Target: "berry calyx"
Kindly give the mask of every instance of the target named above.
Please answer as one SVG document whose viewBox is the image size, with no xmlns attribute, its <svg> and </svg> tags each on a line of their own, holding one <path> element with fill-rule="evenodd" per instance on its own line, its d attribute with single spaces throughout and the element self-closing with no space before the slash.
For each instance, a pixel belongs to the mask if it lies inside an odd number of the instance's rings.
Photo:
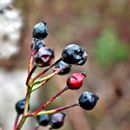
<svg viewBox="0 0 130 130">
<path fill-rule="evenodd" d="M 84 73 L 74 73 L 68 78 L 67 83 L 68 88 L 74 90 L 74 89 L 78 89 L 82 87 L 83 81 L 86 76 Z"/>
<path fill-rule="evenodd" d="M 48 66 L 53 62 L 54 58 L 54 50 L 50 48 L 46 47 L 41 47 L 43 48 L 40 48 L 34 56 L 34 62 L 36 66 L 40 67 L 44 67 Z"/>
<path fill-rule="evenodd" d="M 69 73 L 71 69 L 71 65 L 67 63 L 65 63 L 65 62 L 61 60 L 58 64 L 55 65 L 56 70 L 57 68 L 62 70 L 57 74 L 62 75 Z"/>
<path fill-rule="evenodd" d="M 95 107 L 97 102 L 99 98 L 97 95 L 91 92 L 86 92 L 88 91 L 84 92 L 80 95 L 79 99 L 79 103 L 80 107 L 81 107 L 86 110 L 91 110 Z"/>
<path fill-rule="evenodd" d="M 49 116 L 47 115 L 40 115 L 36 117 L 38 124 L 42 126 L 47 126 L 49 123 Z"/>
<path fill-rule="evenodd" d="M 85 64 L 85 63 L 87 59 L 87 52 L 83 47 L 82 49 L 79 45 L 75 44 L 71 44 L 66 47 L 65 48 L 62 53 L 62 60 L 70 64 L 82 65 Z"/>
<path fill-rule="evenodd" d="M 48 28 L 47 23 L 43 22 L 41 22 L 37 23 L 33 28 L 32 35 L 32 37 L 37 39 L 41 39 L 41 40 L 47 37 L 48 33 Z"/>
<path fill-rule="evenodd" d="M 52 129 L 58 129 L 62 127 L 64 123 L 65 115 L 65 113 L 61 112 L 59 113 L 57 113 L 50 116 L 50 124 Z"/>
<path fill-rule="evenodd" d="M 16 103 L 15 108 L 17 113 L 19 114 L 23 114 L 24 110 L 25 103 L 25 99 L 21 99 L 23 100 L 20 100 Z"/>
</svg>

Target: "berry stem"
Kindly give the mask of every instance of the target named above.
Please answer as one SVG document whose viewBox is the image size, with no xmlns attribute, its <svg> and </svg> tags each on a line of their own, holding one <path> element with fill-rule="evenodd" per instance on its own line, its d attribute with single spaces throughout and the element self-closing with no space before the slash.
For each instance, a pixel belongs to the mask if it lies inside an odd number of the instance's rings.
<svg viewBox="0 0 130 130">
<path fill-rule="evenodd" d="M 27 117 L 23 116 L 22 117 L 17 127 L 15 127 L 17 128 L 13 130 L 21 130 L 22 127 Z"/>
<path fill-rule="evenodd" d="M 47 84 L 45 83 L 49 80 L 45 80 L 47 81 L 44 81 L 40 84 L 33 88 L 32 91 L 33 92 L 40 88 L 45 84 Z"/>
<path fill-rule="evenodd" d="M 68 86 L 65 87 L 61 90 L 59 91 L 53 96 L 44 104 L 38 109 L 34 112 L 26 115 L 27 116 L 35 116 L 41 111 L 50 103 L 60 95 L 67 90 L 68 90 Z"/>
<path fill-rule="evenodd" d="M 33 57 L 35 53 L 35 50 L 31 50 L 31 52 L 29 57 L 28 70 L 28 74 L 31 70 L 33 65 Z"/>
<path fill-rule="evenodd" d="M 32 65 L 33 60 L 33 56 L 31 55 L 29 60 L 28 69 L 28 73 L 31 71 L 33 64 Z"/>
<path fill-rule="evenodd" d="M 30 84 L 29 83 L 29 81 L 32 75 L 36 69 L 37 67 L 36 68 L 35 64 L 29 73 L 26 81 L 26 85 Z"/>
<path fill-rule="evenodd" d="M 54 62 L 54 63 L 44 70 L 36 75 L 32 80 L 33 83 L 34 81 L 45 73 L 54 66 L 58 63 L 60 62 L 61 58 L 58 59 L 58 60 Z"/>
<path fill-rule="evenodd" d="M 27 91 L 26 95 L 25 102 L 24 114 L 22 115 L 24 115 L 28 112 L 29 102 L 31 94 L 31 90 L 30 87 Z"/>
<path fill-rule="evenodd" d="M 50 79 L 61 71 L 61 69 L 59 69 L 57 70 L 51 74 L 43 78 L 42 78 L 39 80 L 35 82 L 34 82 L 32 86 L 33 86 L 38 83 L 40 83 L 40 84 L 33 88 L 32 87 L 32 92 L 38 89 L 48 82 Z"/>
<path fill-rule="evenodd" d="M 36 114 L 38 115 L 32 115 L 30 114 L 26 115 L 27 117 L 32 116 L 45 115 L 45 114 L 49 115 L 50 114 L 54 114 L 60 112 L 64 110 L 78 106 L 80 105 L 77 103 L 74 104 L 65 106 L 54 109 L 46 111 L 42 111 L 38 113 Z"/>
<path fill-rule="evenodd" d="M 30 98 L 31 94 L 31 88 L 29 87 L 28 86 L 25 100 L 25 103 L 24 112 L 20 121 L 18 125 L 15 130 L 20 130 L 22 127 L 27 117 L 25 116 L 28 111 L 29 103 Z"/>
<path fill-rule="evenodd" d="M 17 126 L 17 124 L 19 120 L 20 114 L 17 114 L 16 117 L 14 124 L 13 130 L 14 129 L 15 130 Z"/>
<path fill-rule="evenodd" d="M 35 64 L 34 66 L 33 63 L 33 57 L 35 53 L 35 50 L 31 50 L 30 58 L 29 58 L 28 71 L 28 76 L 26 82 L 26 84 L 27 86 L 32 75 L 36 68 Z"/>
<path fill-rule="evenodd" d="M 35 82 L 31 85 L 33 86 L 37 84 L 41 83 L 47 80 L 51 80 L 50 79 L 61 71 L 61 69 L 58 69 L 56 70 L 52 73 L 48 75 L 47 76 L 37 80 L 38 81 L 33 81 Z"/>
</svg>

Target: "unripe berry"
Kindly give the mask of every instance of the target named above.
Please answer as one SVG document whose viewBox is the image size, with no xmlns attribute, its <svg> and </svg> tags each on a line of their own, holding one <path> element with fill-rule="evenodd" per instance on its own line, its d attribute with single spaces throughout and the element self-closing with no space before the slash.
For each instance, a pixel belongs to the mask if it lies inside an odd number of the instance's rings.
<svg viewBox="0 0 130 130">
<path fill-rule="evenodd" d="M 33 27 L 33 31 L 32 34 L 33 38 L 40 39 L 42 40 L 43 39 L 47 37 L 48 33 L 48 27 L 46 23 L 44 22 L 40 22 L 38 23 Z"/>
<path fill-rule="evenodd" d="M 50 116 L 50 124 L 52 129 L 58 129 L 63 126 L 64 122 L 65 115 L 62 111 L 61 113 L 57 113 Z"/>
<path fill-rule="evenodd" d="M 83 81 L 86 76 L 84 73 L 74 73 L 68 78 L 67 83 L 68 88 L 74 90 L 74 89 L 78 89 L 82 87 Z"/>
<path fill-rule="evenodd" d="M 92 110 L 95 106 L 99 98 L 97 95 L 91 92 L 86 92 L 88 91 L 84 92 L 80 95 L 79 99 L 79 103 L 80 107 L 81 107 L 86 110 Z"/>
<path fill-rule="evenodd" d="M 15 108 L 17 113 L 19 114 L 23 114 L 24 110 L 25 103 L 25 99 L 21 99 L 23 100 L 20 100 L 16 103 Z"/>
<path fill-rule="evenodd" d="M 71 65 L 67 63 L 65 63 L 65 62 L 61 60 L 58 64 L 55 65 L 56 70 L 58 68 L 62 70 L 57 74 L 63 75 L 69 73 L 71 69 Z"/>
<path fill-rule="evenodd" d="M 66 47 L 65 48 L 62 53 L 62 60 L 70 64 L 82 65 L 86 62 L 87 58 L 87 52 L 83 47 L 82 49 L 79 45 L 75 44 L 71 44 Z"/>
<path fill-rule="evenodd" d="M 47 115 L 40 115 L 36 117 L 37 119 L 38 124 L 42 126 L 47 126 L 49 123 L 49 116 Z"/>
<path fill-rule="evenodd" d="M 50 48 L 46 47 L 41 47 L 43 48 L 40 48 L 34 56 L 34 61 L 35 65 L 37 65 L 39 67 L 45 67 L 50 65 L 54 59 L 54 50 Z"/>
</svg>

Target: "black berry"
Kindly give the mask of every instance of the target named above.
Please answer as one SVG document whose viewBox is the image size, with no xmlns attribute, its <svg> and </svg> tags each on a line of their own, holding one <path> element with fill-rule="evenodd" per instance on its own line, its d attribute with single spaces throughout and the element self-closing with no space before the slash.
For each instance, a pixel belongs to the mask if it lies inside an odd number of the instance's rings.
<svg viewBox="0 0 130 130">
<path fill-rule="evenodd" d="M 71 65 L 61 60 L 58 64 L 55 65 L 55 68 L 58 68 L 62 70 L 58 73 L 61 75 L 63 75 L 69 73 L 71 69 Z"/>
<path fill-rule="evenodd" d="M 47 115 L 40 115 L 38 116 L 37 117 L 37 121 L 39 125 L 43 126 L 47 126 L 49 123 L 49 116 Z"/>
<path fill-rule="evenodd" d="M 90 110 L 94 108 L 99 98 L 98 96 L 91 92 L 86 92 L 88 91 L 84 92 L 80 95 L 79 100 L 80 107 L 81 107 L 86 110 Z"/>
<path fill-rule="evenodd" d="M 39 39 L 43 39 L 47 37 L 48 33 L 48 27 L 46 23 L 44 22 L 40 22 L 38 23 L 33 27 L 33 31 L 32 34 L 33 38 Z"/>
<path fill-rule="evenodd" d="M 54 59 L 54 50 L 50 48 L 46 47 L 41 47 L 43 48 L 40 48 L 34 56 L 34 60 L 35 64 L 36 65 L 40 67 L 45 67 L 50 65 Z"/>
<path fill-rule="evenodd" d="M 75 44 L 71 44 L 66 47 L 65 48 L 62 53 L 62 60 L 70 64 L 73 64 L 82 65 L 86 62 L 87 58 L 87 53 L 85 49 L 80 47 L 79 45 Z"/>
<path fill-rule="evenodd" d="M 38 51 L 40 48 L 45 47 L 45 43 L 42 41 L 37 39 L 33 39 L 35 40 L 33 41 L 31 49 L 36 50 L 34 51 Z"/>
<path fill-rule="evenodd" d="M 23 100 L 20 100 L 16 103 L 15 108 L 17 113 L 19 114 L 23 114 L 24 110 L 25 103 L 25 99 L 21 99 Z"/>
<path fill-rule="evenodd" d="M 0 14 L 3 14 L 4 12 L 4 10 L 2 9 L 0 9 Z"/>
<path fill-rule="evenodd" d="M 52 129 L 58 129 L 63 126 L 64 122 L 65 115 L 62 111 L 61 113 L 57 113 L 50 116 L 50 124 Z"/>
</svg>

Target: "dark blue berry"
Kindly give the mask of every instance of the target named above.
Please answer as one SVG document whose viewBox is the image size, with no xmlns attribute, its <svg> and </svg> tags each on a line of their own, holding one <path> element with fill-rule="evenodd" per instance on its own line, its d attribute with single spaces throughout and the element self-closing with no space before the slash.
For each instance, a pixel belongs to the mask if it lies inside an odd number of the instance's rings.
<svg viewBox="0 0 130 130">
<path fill-rule="evenodd" d="M 37 117 L 37 121 L 39 125 L 43 126 L 47 126 L 49 123 L 49 116 L 47 115 L 40 115 L 38 116 Z"/>
<path fill-rule="evenodd" d="M 58 73 L 61 75 L 63 75 L 69 73 L 71 69 L 71 65 L 61 60 L 58 64 L 55 65 L 55 68 L 58 68 L 62 70 Z"/>
<path fill-rule="evenodd" d="M 54 50 L 50 48 L 46 47 L 43 47 L 39 49 L 34 56 L 34 61 L 36 66 L 43 67 L 49 66 L 52 62 L 54 59 Z"/>
<path fill-rule="evenodd" d="M 50 124 L 52 129 L 58 129 L 63 126 L 64 122 L 65 115 L 62 111 L 61 113 L 57 113 L 50 116 Z"/>
<path fill-rule="evenodd" d="M 86 92 L 88 91 L 84 92 L 80 95 L 79 99 L 79 103 L 80 107 L 81 107 L 86 110 L 90 110 L 94 108 L 99 98 L 98 96 L 91 92 Z"/>
<path fill-rule="evenodd" d="M 4 12 L 4 10 L 2 9 L 0 9 L 0 14 L 3 14 Z"/>
<path fill-rule="evenodd" d="M 21 99 L 23 100 L 20 100 L 16 103 L 15 108 L 17 113 L 19 114 L 23 114 L 24 110 L 25 103 L 25 99 Z"/>
<path fill-rule="evenodd" d="M 80 47 L 79 45 L 75 44 L 71 44 L 66 47 L 65 48 L 62 53 L 62 60 L 70 64 L 82 65 L 86 62 L 87 58 L 87 53 L 85 49 Z"/>
<path fill-rule="evenodd" d="M 39 39 L 43 39 L 47 37 L 48 33 L 48 27 L 46 23 L 44 22 L 40 22 L 38 23 L 33 27 L 33 31 L 32 34 L 33 38 Z"/>
<path fill-rule="evenodd" d="M 35 40 L 33 41 L 31 49 L 36 50 L 34 51 L 38 51 L 40 48 L 45 47 L 45 43 L 42 41 L 37 39 L 33 39 Z"/>
</svg>

